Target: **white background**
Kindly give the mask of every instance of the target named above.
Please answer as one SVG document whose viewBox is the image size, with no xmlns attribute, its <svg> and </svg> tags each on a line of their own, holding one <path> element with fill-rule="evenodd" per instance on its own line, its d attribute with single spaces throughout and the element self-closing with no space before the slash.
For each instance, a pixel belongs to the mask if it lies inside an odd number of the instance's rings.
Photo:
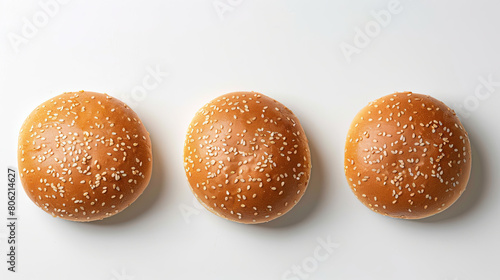
<svg viewBox="0 0 500 280">
<path fill-rule="evenodd" d="M 500 248 L 499 130 L 500 74 L 500 1 L 400 1 L 397 12 L 380 25 L 371 11 L 387 10 L 389 1 L 210 0 L 172 1 L 91 1 L 75 0 L 53 7 L 45 23 L 41 4 L 50 0 L 24 1 L 0 0 L 1 173 L 0 206 L 0 279 L 42 280 L 47 279 L 103 280 L 196 279 L 374 279 L 445 280 L 500 279 L 498 264 Z M 25 117 L 40 103 L 63 92 L 83 90 L 109 93 L 128 102 L 141 117 L 152 137 L 154 153 L 154 173 L 148 189 L 132 206 L 117 216 L 95 223 L 76 223 L 54 218 L 34 206 L 18 183 L 18 273 L 9 273 L 5 262 L 7 229 L 6 168 L 17 165 L 16 153 L 17 133 Z M 183 170 L 182 154 L 185 131 L 196 110 L 217 95 L 241 90 L 261 92 L 282 102 L 298 116 L 310 140 L 313 159 L 312 180 L 302 201 L 286 216 L 264 225 L 243 225 L 223 220 L 194 204 Z M 373 213 L 359 203 L 348 187 L 343 174 L 343 146 L 348 127 L 355 114 L 371 100 L 393 92 L 405 90 L 432 95 L 461 112 L 460 117 L 470 136 L 473 148 L 473 172 L 467 190 L 459 201 L 444 213 L 419 221 L 396 220 Z M 162 72 L 146 94 L 138 95 L 143 82 L 155 70 Z M 329 240 L 339 246 L 327 252 L 317 239 Z M 359 48 L 356 54 L 345 56 L 341 44 Z M 369 42 L 363 42 L 358 31 L 371 28 Z M 495 82 L 488 88 L 480 81 L 489 79 Z M 292 273 L 293 265 L 303 270 L 301 275 Z M 319 261 L 313 252 L 318 249 L 322 257 Z M 26 26 L 34 23 L 35 31 Z"/>
</svg>

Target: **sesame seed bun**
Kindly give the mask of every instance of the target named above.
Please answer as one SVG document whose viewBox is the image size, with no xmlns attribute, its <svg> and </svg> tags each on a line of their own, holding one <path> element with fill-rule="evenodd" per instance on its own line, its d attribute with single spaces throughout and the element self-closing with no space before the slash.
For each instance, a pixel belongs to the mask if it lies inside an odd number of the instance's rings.
<svg viewBox="0 0 500 280">
<path fill-rule="evenodd" d="M 345 149 L 345 174 L 352 191 L 363 204 L 375 212 L 396 218 L 417 219 L 428 217 L 445 210 L 457 200 L 466 188 L 471 170 L 471 150 L 468 135 L 454 112 L 442 102 L 431 97 L 409 92 L 402 92 L 385 96 L 370 103 L 357 114 L 349 129 Z"/>
<path fill-rule="evenodd" d="M 311 167 L 310 152 L 307 138 L 296 116 L 282 104 L 264 95 L 253 92 L 236 92 L 220 96 L 202 107 L 196 114 L 189 126 L 184 149 L 184 162 L 185 170 L 191 189 L 201 204 L 218 216 L 240 223 L 253 224 L 267 222 L 283 215 L 293 208 L 305 192 L 310 176 Z"/>
<path fill-rule="evenodd" d="M 23 124 L 19 134 L 18 161 L 21 182 L 27 194 L 34 203 L 49 214 L 68 220 L 84 222 L 98 220 L 111 216 L 125 209 L 140 196 L 148 184 L 152 170 L 152 153 L 149 135 L 136 113 L 121 101 L 104 94 L 82 91 L 61 94 L 43 103 L 30 114 Z"/>
</svg>

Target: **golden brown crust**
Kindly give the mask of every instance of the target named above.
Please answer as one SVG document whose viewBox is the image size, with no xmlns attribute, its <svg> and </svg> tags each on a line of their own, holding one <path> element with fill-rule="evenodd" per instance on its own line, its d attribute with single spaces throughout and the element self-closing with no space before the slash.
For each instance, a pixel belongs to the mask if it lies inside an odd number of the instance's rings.
<svg viewBox="0 0 500 280">
<path fill-rule="evenodd" d="M 136 200 L 148 185 L 152 170 L 152 155 L 150 138 L 148 133 L 135 112 L 122 102 L 105 94 L 81 91 L 61 94 L 43 103 L 34 110 L 24 122 L 19 135 L 18 160 L 21 182 L 28 196 L 41 208 L 54 216 L 73 221 L 90 221 L 99 220 L 113 215 L 123 210 Z"/>
<path fill-rule="evenodd" d="M 471 168 L 471 150 L 468 135 L 454 112 L 443 103 L 429 96 L 407 92 L 403 92 L 385 96 L 370 103 L 357 114 L 349 128 L 345 149 L 345 175 L 352 190 L 359 200 L 373 211 L 396 218 L 415 219 L 427 217 L 443 211 L 454 203 L 466 188 Z"/>
<path fill-rule="evenodd" d="M 262 94 L 251 92 L 238 92 L 227 94 L 214 99 L 199 110 L 190 124 L 186 138 L 184 152 L 184 162 L 186 174 L 192 190 L 202 205 L 214 213 L 224 218 L 241 223 L 263 223 L 279 217 L 289 211 L 300 199 L 304 193 L 309 180 L 311 167 L 310 153 L 306 136 L 296 116 L 282 104 Z"/>
</svg>

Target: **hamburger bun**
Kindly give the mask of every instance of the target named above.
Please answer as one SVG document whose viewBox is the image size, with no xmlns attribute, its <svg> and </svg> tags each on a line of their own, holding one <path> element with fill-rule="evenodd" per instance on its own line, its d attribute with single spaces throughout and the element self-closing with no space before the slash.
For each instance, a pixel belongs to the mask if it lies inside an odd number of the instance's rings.
<svg viewBox="0 0 500 280">
<path fill-rule="evenodd" d="M 185 171 L 192 191 L 202 205 L 215 214 L 232 221 L 249 224 L 264 223 L 284 215 L 300 200 L 306 189 L 310 177 L 311 161 L 307 138 L 297 118 L 287 107 L 275 100 L 259 93 L 251 92 L 236 92 L 220 96 L 205 105 L 197 112 L 189 126 L 184 149 L 184 161 Z"/>
<path fill-rule="evenodd" d="M 21 181 L 26 193 L 34 203 L 49 214 L 63 219 L 82 222 L 99 220 L 116 214 L 124 210 L 139 197 L 147 186 L 152 172 L 152 154 L 150 137 L 144 126 L 135 112 L 125 104 L 117 99 L 104 94 L 81 91 L 65 93 L 43 103 L 34 110 L 25 121 L 19 133 L 18 162 Z"/>
<path fill-rule="evenodd" d="M 471 148 L 467 133 L 453 110 L 440 101 L 429 96 L 407 92 L 402 92 L 385 96 L 370 103 L 357 114 L 350 127 L 346 140 L 344 169 L 347 181 L 355 195 L 365 206 L 378 213 L 392 217 L 407 219 L 418 219 L 428 217 L 447 209 L 461 196 L 467 185 L 471 169 Z"/>
</svg>

